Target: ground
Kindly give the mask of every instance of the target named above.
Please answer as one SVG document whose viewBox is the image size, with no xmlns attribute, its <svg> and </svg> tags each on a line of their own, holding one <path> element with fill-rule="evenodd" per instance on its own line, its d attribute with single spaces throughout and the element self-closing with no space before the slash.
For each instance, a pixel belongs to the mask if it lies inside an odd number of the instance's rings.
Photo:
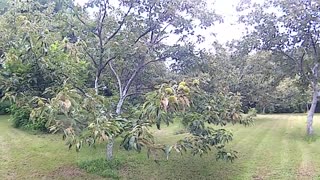
<svg viewBox="0 0 320 180">
<path fill-rule="evenodd" d="M 283 115 L 260 115 L 255 122 L 255 125 L 251 127 L 243 127 L 239 125 L 226 127 L 234 132 L 234 140 L 228 147 L 239 151 L 238 158 L 233 164 L 215 160 L 214 152 L 201 157 L 186 154 L 182 156 L 175 153 L 171 154 L 169 161 L 166 161 L 164 155 L 159 165 L 146 157 L 146 153 L 127 152 L 121 149 L 118 144 L 115 153 L 115 157 L 124 163 L 118 173 L 121 179 L 221 179 L 289 179 L 320 179 L 320 155 L 319 151 L 320 143 L 320 116 L 316 116 L 314 126 L 315 135 L 311 138 L 306 138 L 305 133 L 305 124 L 306 114 L 287 114 Z M 78 154 L 74 150 L 68 151 L 62 140 L 60 135 L 35 135 L 27 132 L 12 128 L 7 115 L 0 117 L 0 179 L 103 179 L 102 177 L 88 173 L 78 168 L 77 164 L 80 162 L 104 157 L 104 145 L 99 146 L 95 149 L 91 148 L 83 148 Z M 155 130 L 155 134 L 159 141 L 170 144 L 183 136 L 174 134 L 183 127 L 177 123 L 161 130 Z"/>
</svg>

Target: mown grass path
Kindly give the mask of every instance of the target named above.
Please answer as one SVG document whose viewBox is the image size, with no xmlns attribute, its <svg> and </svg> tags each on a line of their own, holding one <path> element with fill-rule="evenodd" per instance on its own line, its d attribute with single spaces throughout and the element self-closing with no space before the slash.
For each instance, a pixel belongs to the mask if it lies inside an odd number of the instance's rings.
<svg viewBox="0 0 320 180">
<path fill-rule="evenodd" d="M 307 179 L 320 179 L 320 116 L 316 116 L 314 126 L 315 136 L 308 140 L 305 135 L 305 114 L 285 114 L 283 115 L 260 115 L 257 119 L 254 126 L 245 128 L 239 125 L 226 127 L 234 132 L 234 141 L 227 147 L 239 151 L 239 158 L 233 163 L 228 163 L 215 160 L 214 153 L 207 154 L 201 158 L 197 156 L 194 157 L 188 154 L 181 156 L 173 152 L 168 162 L 163 155 L 161 158 L 160 165 L 155 163 L 146 157 L 146 153 L 127 152 L 116 147 L 115 154 L 124 164 L 119 172 L 121 179 L 224 179 L 237 179 L 241 180 L 254 179 Z M 104 157 L 104 145 L 99 146 L 95 149 L 89 148 L 83 148 L 79 154 L 74 151 L 68 151 L 59 135 L 33 135 L 28 133 L 11 127 L 5 115 L 0 118 L 0 179 L 101 179 L 101 177 L 85 173 L 77 167 L 76 162 Z M 157 140 L 170 145 L 184 135 L 174 135 L 182 126 L 178 124 L 174 124 L 168 127 L 164 126 L 162 130 L 154 130 Z"/>
</svg>

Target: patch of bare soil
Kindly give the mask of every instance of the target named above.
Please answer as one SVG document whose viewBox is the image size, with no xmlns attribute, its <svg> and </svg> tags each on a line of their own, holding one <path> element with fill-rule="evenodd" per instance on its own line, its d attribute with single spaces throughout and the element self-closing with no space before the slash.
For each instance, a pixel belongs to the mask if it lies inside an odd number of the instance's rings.
<svg viewBox="0 0 320 180">
<path fill-rule="evenodd" d="M 62 166 L 51 172 L 46 176 L 41 179 L 67 179 L 65 180 L 72 179 L 89 179 L 86 175 L 87 173 L 79 168 L 72 166 Z"/>
<path fill-rule="evenodd" d="M 252 178 L 254 180 L 262 180 L 267 179 L 267 176 L 262 174 L 258 174 L 260 175 L 253 175 Z"/>
<path fill-rule="evenodd" d="M 298 170 L 297 171 L 297 179 L 302 180 L 306 180 L 313 179 L 315 176 L 315 172 L 316 174 L 315 167 L 311 164 L 313 163 L 307 162 L 303 162 L 305 163 L 301 163 Z"/>
<path fill-rule="evenodd" d="M 121 167 L 120 172 L 122 178 L 123 176 L 123 179 L 129 179 L 129 174 L 131 173 L 131 169 L 130 166 L 129 166 L 126 164 L 125 164 Z"/>
</svg>

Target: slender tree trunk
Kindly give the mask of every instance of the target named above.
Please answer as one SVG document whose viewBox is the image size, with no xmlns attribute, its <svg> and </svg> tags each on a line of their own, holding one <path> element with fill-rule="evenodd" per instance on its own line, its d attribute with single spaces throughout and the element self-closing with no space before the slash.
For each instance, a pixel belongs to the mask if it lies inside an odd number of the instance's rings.
<svg viewBox="0 0 320 180">
<path fill-rule="evenodd" d="M 109 162 L 110 161 L 113 159 L 113 147 L 114 141 L 113 137 L 111 138 L 110 139 L 106 146 L 106 158 Z M 97 75 L 95 79 L 95 83 L 94 86 L 96 95 L 98 95 L 99 80 L 99 76 Z"/>
<path fill-rule="evenodd" d="M 113 152 L 114 138 L 112 138 L 114 137 L 110 138 L 109 142 L 107 143 L 106 150 L 106 158 L 109 162 L 110 161 L 113 159 Z"/>
<path fill-rule="evenodd" d="M 106 151 L 107 160 L 110 161 L 113 159 L 113 150 L 114 142 L 114 138 L 112 137 L 107 144 Z M 121 114 L 122 105 L 123 105 L 125 98 L 124 96 L 121 96 L 116 108 L 116 114 L 119 115 Z"/>
<path fill-rule="evenodd" d="M 143 69 L 144 66 L 141 66 L 133 73 L 128 81 L 125 86 L 123 90 L 121 80 L 120 78 L 116 72 L 112 65 L 112 64 L 111 60 L 108 64 L 113 73 L 116 77 L 118 82 L 119 94 L 120 99 L 119 100 L 116 109 L 116 114 L 119 115 L 121 114 L 121 110 L 125 99 L 130 86 L 131 86 L 131 84 L 134 79 L 139 71 Z M 107 154 L 107 160 L 112 160 L 113 156 L 113 152 L 114 138 L 112 138 L 107 145 L 107 150 L 106 148 Z"/>
<path fill-rule="evenodd" d="M 111 138 L 110 139 L 106 146 L 106 158 L 109 162 L 110 161 L 113 159 L 113 149 L 114 139 L 113 137 Z M 100 94 L 99 93 L 99 76 L 98 74 L 100 73 L 97 73 L 95 80 L 95 84 L 94 86 L 96 95 Z"/>
<path fill-rule="evenodd" d="M 96 75 L 94 87 L 96 95 L 98 95 L 99 79 L 98 75 L 97 77 Z"/>
<path fill-rule="evenodd" d="M 312 128 L 314 114 L 316 109 L 317 104 L 318 90 L 317 85 L 313 85 L 316 87 L 313 87 L 313 92 L 314 90 L 312 98 L 311 106 L 308 112 L 307 121 L 307 135 L 312 135 L 313 133 L 313 126 Z"/>
<path fill-rule="evenodd" d="M 119 99 L 116 109 L 116 114 L 119 115 L 121 114 L 121 110 L 125 99 L 124 97 L 120 97 L 120 101 Z"/>
<path fill-rule="evenodd" d="M 312 81 L 311 83 L 313 92 L 311 106 L 308 113 L 307 120 L 307 135 L 312 135 L 313 133 L 313 126 L 312 128 L 314 114 L 316 109 L 318 97 L 318 91 L 319 93 L 318 86 L 318 76 L 319 64 L 317 63 L 316 62 L 312 70 L 313 76 Z"/>
</svg>

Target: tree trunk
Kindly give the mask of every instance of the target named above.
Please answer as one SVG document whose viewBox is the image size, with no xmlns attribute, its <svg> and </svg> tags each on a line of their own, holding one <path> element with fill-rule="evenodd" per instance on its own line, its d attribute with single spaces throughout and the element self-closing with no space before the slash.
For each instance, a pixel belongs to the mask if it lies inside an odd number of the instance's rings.
<svg viewBox="0 0 320 180">
<path fill-rule="evenodd" d="M 312 135 L 313 133 L 313 129 L 312 125 L 313 123 L 313 119 L 315 111 L 317 105 L 318 89 L 316 83 L 313 88 L 313 94 L 312 99 L 311 106 L 308 113 L 307 120 L 307 135 Z"/>
<path fill-rule="evenodd" d="M 119 115 L 121 114 L 122 105 L 123 105 L 125 98 L 124 97 L 120 97 L 120 101 L 119 99 L 116 109 L 116 114 Z"/>
<path fill-rule="evenodd" d="M 113 159 L 113 147 L 114 141 L 113 137 L 111 138 L 110 139 L 106 146 L 106 158 L 109 162 L 110 161 Z M 94 86 L 96 95 L 98 95 L 98 94 L 99 88 L 98 90 L 99 84 L 98 85 L 99 80 L 99 76 L 97 75 L 95 79 L 95 84 Z"/>
<path fill-rule="evenodd" d="M 109 142 L 107 143 L 106 150 L 106 157 L 108 161 L 111 161 L 113 158 L 113 152 L 114 138 L 112 138 L 114 137 L 110 138 Z"/>
<path fill-rule="evenodd" d="M 98 85 L 99 79 L 98 75 L 97 77 L 96 75 L 94 87 L 96 95 L 98 95 L 98 91 L 99 83 Z"/>
<path fill-rule="evenodd" d="M 113 149 L 114 143 L 114 139 L 113 136 L 107 144 L 106 151 L 107 160 L 110 161 L 113 159 Z M 117 105 L 116 112 L 117 115 L 120 115 L 121 113 L 121 109 L 125 99 L 123 95 L 121 98 L 120 96 L 120 99 Z"/>
<path fill-rule="evenodd" d="M 313 133 L 313 126 L 312 128 L 313 121 L 313 117 L 316 109 L 317 103 L 318 91 L 318 76 L 319 64 L 317 63 L 316 62 L 312 70 L 313 77 L 311 83 L 313 92 L 311 106 L 308 113 L 307 120 L 307 135 L 312 135 Z"/>
</svg>

